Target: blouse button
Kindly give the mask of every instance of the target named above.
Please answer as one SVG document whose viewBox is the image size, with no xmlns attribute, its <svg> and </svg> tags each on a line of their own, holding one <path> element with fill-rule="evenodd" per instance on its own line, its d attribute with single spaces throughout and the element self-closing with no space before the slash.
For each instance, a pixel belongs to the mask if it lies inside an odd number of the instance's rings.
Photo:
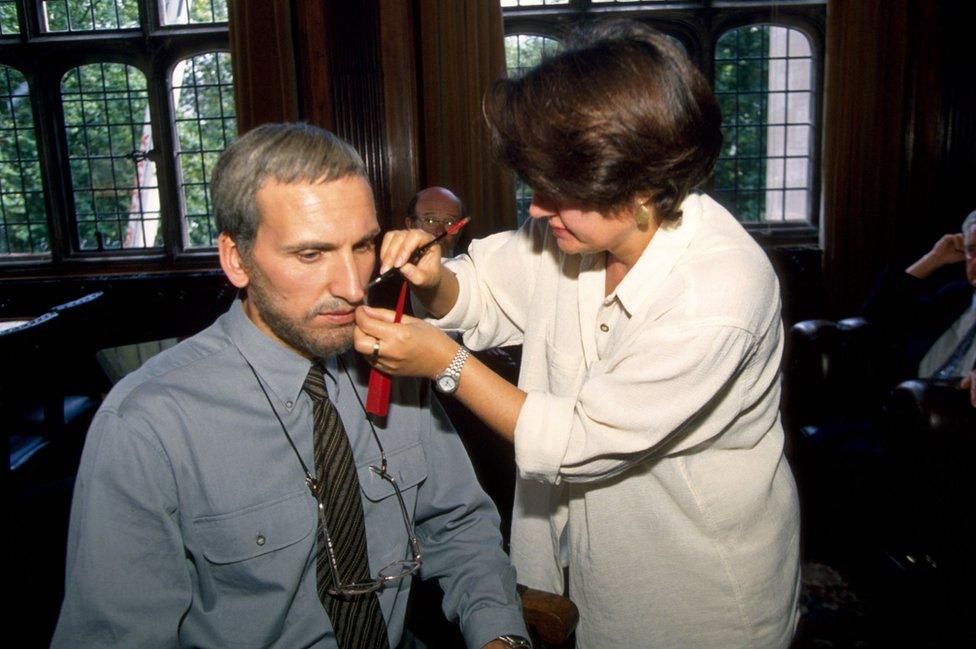
<svg viewBox="0 0 976 649">
<path fill-rule="evenodd" d="M 609 326 L 606 324 L 600 324 L 600 330 L 605 333 L 609 331 Z"/>
<path fill-rule="evenodd" d="M 266 542 L 266 538 L 262 535 L 259 534 L 256 538 L 256 544 L 259 546 L 264 546 Z"/>
<path fill-rule="evenodd" d="M 287 409 L 292 409 L 294 405 L 293 401 L 289 400 L 287 401 L 286 401 L 285 405 Z"/>
</svg>

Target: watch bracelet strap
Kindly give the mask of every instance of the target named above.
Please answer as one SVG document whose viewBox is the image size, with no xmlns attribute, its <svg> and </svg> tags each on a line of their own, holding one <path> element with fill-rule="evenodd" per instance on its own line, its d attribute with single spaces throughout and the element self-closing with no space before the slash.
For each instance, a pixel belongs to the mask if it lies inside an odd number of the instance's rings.
<svg viewBox="0 0 976 649">
<path fill-rule="evenodd" d="M 498 637 L 497 640 L 500 640 L 507 645 L 515 649 L 532 649 L 532 645 L 530 640 L 522 636 L 506 634 Z"/>
<path fill-rule="evenodd" d="M 470 352 L 464 346 L 460 346 L 458 350 L 455 354 L 445 372 L 449 372 L 455 376 L 459 376 L 462 369 L 470 354 Z"/>
</svg>

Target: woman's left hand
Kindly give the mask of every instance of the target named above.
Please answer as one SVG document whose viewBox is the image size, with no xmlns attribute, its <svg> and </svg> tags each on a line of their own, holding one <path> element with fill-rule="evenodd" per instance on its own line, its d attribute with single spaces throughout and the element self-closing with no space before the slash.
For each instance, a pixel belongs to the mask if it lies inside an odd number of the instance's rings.
<svg viewBox="0 0 976 649">
<path fill-rule="evenodd" d="M 437 328 L 419 319 L 404 315 L 400 323 L 394 323 L 395 314 L 392 310 L 361 306 L 356 309 L 356 328 L 354 334 L 354 348 L 366 357 L 372 366 L 390 375 L 433 378 L 449 365 L 459 346 L 454 340 Z"/>
</svg>

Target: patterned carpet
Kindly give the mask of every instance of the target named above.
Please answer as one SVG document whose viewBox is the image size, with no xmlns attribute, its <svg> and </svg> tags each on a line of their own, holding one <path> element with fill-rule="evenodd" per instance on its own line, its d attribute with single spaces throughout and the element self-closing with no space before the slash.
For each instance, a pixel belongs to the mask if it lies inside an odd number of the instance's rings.
<svg viewBox="0 0 976 649">
<path fill-rule="evenodd" d="M 805 649 L 848 648 L 865 649 L 877 647 L 867 606 L 862 596 L 853 590 L 846 579 L 834 568 L 824 563 L 808 562 L 802 566 L 802 584 L 800 608 L 801 620 L 792 649 Z"/>
</svg>

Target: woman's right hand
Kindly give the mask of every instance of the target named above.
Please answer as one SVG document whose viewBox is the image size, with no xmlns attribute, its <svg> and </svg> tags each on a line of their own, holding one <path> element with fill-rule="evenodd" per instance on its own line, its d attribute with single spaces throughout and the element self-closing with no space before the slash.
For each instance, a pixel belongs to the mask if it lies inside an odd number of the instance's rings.
<svg viewBox="0 0 976 649">
<path fill-rule="evenodd" d="M 385 234 L 380 249 L 380 266 L 379 270 L 381 274 L 391 268 L 398 268 L 400 272 L 413 287 L 429 291 L 434 290 L 440 285 L 442 268 L 441 259 L 441 250 L 439 244 L 434 244 L 415 265 L 407 262 L 416 249 L 433 240 L 432 235 L 418 228 L 416 229 L 390 231 Z"/>
</svg>

